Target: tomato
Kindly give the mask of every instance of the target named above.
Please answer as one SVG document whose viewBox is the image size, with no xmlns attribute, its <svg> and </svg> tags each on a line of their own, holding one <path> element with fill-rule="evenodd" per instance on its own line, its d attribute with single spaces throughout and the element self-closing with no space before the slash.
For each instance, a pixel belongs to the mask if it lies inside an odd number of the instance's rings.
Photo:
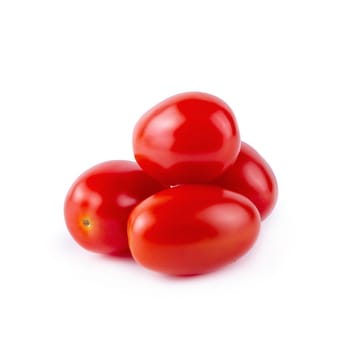
<svg viewBox="0 0 350 350">
<path fill-rule="evenodd" d="M 205 183 L 220 175 L 227 167 L 235 161 L 240 148 L 240 136 L 238 126 L 234 114 L 227 104 L 213 95 L 197 92 L 190 92 L 173 96 L 160 103 L 147 112 L 136 124 L 133 134 L 133 146 L 135 158 L 139 165 L 150 175 L 165 184 L 172 185 L 190 183 Z"/>
<path fill-rule="evenodd" d="M 255 206 L 244 196 L 215 186 L 195 185 L 180 185 L 157 193 L 148 198 L 135 207 L 130 216 L 128 223 L 128 233 L 130 250 L 135 260 L 145 267 L 162 273 L 178 275 L 194 275 L 208 272 L 233 261 L 245 253 L 252 246 L 256 239 L 260 228 L 260 216 Z"/>
<path fill-rule="evenodd" d="M 255 205 L 259 211 L 262 219 L 265 219 L 270 213 L 276 204 L 278 192 L 277 180 L 270 166 L 257 151 L 246 143 L 242 142 L 240 152 L 234 164 L 233 164 L 218 178 L 213 181 L 213 184 L 221 186 L 232 191 L 240 193 L 250 199 Z"/>
<path fill-rule="evenodd" d="M 67 227 L 72 236 L 82 247 L 95 252 L 117 254 L 128 252 L 127 227 L 127 219 L 133 208 L 141 201 L 150 195 L 161 190 L 162 186 L 143 172 L 135 162 L 113 160 L 96 165 L 82 174 L 70 188 L 65 200 L 64 209 L 64 214 Z"/>
</svg>

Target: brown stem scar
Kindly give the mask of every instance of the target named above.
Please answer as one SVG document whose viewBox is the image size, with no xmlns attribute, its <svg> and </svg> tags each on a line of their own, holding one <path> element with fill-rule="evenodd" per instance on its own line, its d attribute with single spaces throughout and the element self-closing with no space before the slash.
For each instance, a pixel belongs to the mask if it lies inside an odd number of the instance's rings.
<svg viewBox="0 0 350 350">
<path fill-rule="evenodd" d="M 91 225 L 91 223 L 89 219 L 85 218 L 82 220 L 83 225 L 86 227 L 90 227 Z"/>
</svg>

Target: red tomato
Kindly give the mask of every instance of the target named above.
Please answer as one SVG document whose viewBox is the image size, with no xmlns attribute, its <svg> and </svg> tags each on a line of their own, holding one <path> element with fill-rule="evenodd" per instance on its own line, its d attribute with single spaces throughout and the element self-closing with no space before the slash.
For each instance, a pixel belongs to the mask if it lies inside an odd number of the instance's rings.
<svg viewBox="0 0 350 350">
<path fill-rule="evenodd" d="M 220 177 L 213 181 L 213 184 L 221 186 L 229 190 L 240 193 L 250 199 L 255 205 L 259 211 L 262 219 L 265 219 L 271 212 L 277 200 L 278 190 L 277 182 L 274 173 L 268 164 L 259 153 L 246 143 L 242 142 L 240 152 L 234 164 L 231 165 Z"/>
<path fill-rule="evenodd" d="M 67 194 L 64 207 L 64 214 L 67 227 L 74 239 L 83 247 L 89 250 L 100 253 L 123 253 L 128 251 L 127 230 L 127 219 L 132 209 L 141 201 L 150 195 L 161 190 L 162 186 L 143 172 L 135 162 L 113 160 L 105 162 L 95 166 L 83 173 L 74 183 Z"/>
<path fill-rule="evenodd" d="M 182 275 L 194 275 L 208 272 L 233 261 L 245 253 L 253 244 L 257 237 L 260 226 L 260 216 L 255 206 L 246 198 L 239 194 L 215 186 L 195 185 L 181 185 L 160 192 L 148 198 L 142 202 L 132 211 L 128 223 L 128 233 L 130 250 L 136 261 L 147 268 L 167 274 Z"/>
<path fill-rule="evenodd" d="M 205 183 L 220 175 L 237 157 L 240 146 L 240 136 L 237 123 L 234 114 L 227 104 L 215 96 L 198 92 L 190 92 L 173 96 L 155 106 L 142 117 L 135 126 L 133 136 L 133 147 L 136 160 L 147 173 L 161 182 L 169 185 L 189 183 Z"/>
</svg>

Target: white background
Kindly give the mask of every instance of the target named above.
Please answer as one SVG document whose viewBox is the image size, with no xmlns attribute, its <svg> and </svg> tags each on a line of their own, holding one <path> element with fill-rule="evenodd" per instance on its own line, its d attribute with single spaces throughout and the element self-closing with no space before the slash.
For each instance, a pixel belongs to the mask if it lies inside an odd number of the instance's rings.
<svg viewBox="0 0 350 350">
<path fill-rule="evenodd" d="M 349 152 L 350 84 L 350 12 L 345 1 L 127 1 L 0 1 L 0 349 L 20 349 L 350 349 L 350 306 Z M 196 278 L 169 278 L 146 270 L 127 259 L 111 259 L 89 253 L 77 246 L 67 233 L 62 212 L 64 197 L 70 185 L 81 172 L 99 162 L 111 159 L 132 159 L 131 136 L 134 123 L 147 109 L 168 96 L 188 90 L 198 90 L 215 94 L 231 105 L 239 122 L 242 138 L 254 146 L 271 164 L 279 181 L 280 195 L 276 210 L 263 224 L 259 240 L 251 251 L 236 263 L 214 273 Z"/>
</svg>

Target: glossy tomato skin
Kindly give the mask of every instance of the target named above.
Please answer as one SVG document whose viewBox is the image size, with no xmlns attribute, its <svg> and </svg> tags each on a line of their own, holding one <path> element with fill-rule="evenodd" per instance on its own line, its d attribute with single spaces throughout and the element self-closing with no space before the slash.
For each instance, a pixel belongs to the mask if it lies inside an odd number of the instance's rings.
<svg viewBox="0 0 350 350">
<path fill-rule="evenodd" d="M 213 181 L 213 184 L 218 185 L 229 190 L 240 193 L 250 199 L 255 205 L 259 211 L 262 219 L 264 219 L 270 214 L 276 203 L 278 195 L 278 187 L 276 178 L 270 166 L 260 154 L 252 147 L 246 143 L 242 142 L 240 152 L 234 164 L 233 164 L 218 178 Z"/>
<path fill-rule="evenodd" d="M 171 185 L 191 183 L 205 183 L 220 175 L 237 157 L 240 147 L 240 136 L 238 126 L 234 114 L 228 105 L 220 99 L 212 95 L 198 92 L 188 92 L 168 98 L 151 109 L 139 120 L 134 129 L 133 138 L 133 146 L 135 158 L 141 167 L 150 175 L 165 184 Z"/>
<path fill-rule="evenodd" d="M 128 233 L 130 249 L 135 260 L 145 267 L 162 273 L 176 275 L 194 275 L 209 272 L 235 260 L 245 253 L 252 246 L 256 239 L 260 228 L 260 216 L 255 206 L 245 197 L 215 186 L 195 185 L 181 185 L 160 192 L 148 198 L 142 202 L 132 211 L 128 223 Z"/>
<path fill-rule="evenodd" d="M 163 187 L 149 176 L 134 162 L 119 160 L 112 160 L 96 165 L 85 172 L 76 180 L 67 193 L 64 205 L 64 215 L 67 228 L 77 243 L 88 250 L 99 253 L 114 254 L 120 254 L 129 252 L 127 236 L 127 219 L 133 208 L 144 199 L 150 195 L 160 191 Z"/>
</svg>

